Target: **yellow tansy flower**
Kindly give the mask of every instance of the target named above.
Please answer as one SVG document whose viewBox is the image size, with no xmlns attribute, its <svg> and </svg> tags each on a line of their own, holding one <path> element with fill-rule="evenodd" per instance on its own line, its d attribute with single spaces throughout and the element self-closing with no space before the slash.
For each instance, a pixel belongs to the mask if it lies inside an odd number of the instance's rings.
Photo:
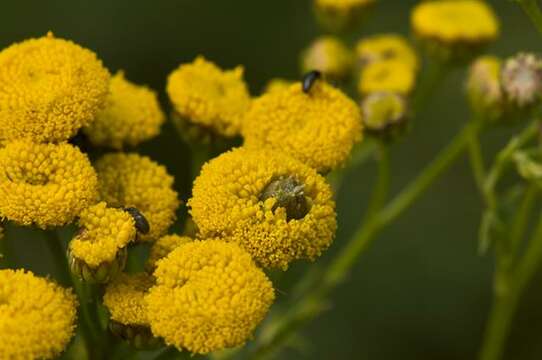
<svg viewBox="0 0 542 360">
<path fill-rule="evenodd" d="M 457 43 L 472 44 L 481 44 L 486 43 L 496 38 L 499 32 L 499 24 L 495 14 L 488 4 L 483 1 L 477 0 L 443 0 L 439 1 L 429 1 L 418 4 L 414 9 L 411 16 L 411 23 L 414 31 L 420 38 L 434 40 L 446 44 L 452 45 Z"/>
<path fill-rule="evenodd" d="M 294 81 L 284 79 L 280 78 L 274 78 L 270 80 L 269 80 L 265 86 L 263 93 L 266 93 L 285 90 L 293 84 L 294 84 Z"/>
<path fill-rule="evenodd" d="M 274 299 L 274 291 L 271 283 L 264 273 L 255 264 L 249 254 L 235 244 L 217 240 L 207 240 L 190 242 L 179 247 L 159 262 L 155 274 L 157 285 L 151 288 L 145 299 L 148 305 L 148 317 L 154 335 L 163 337 L 168 345 L 173 345 L 179 349 L 186 349 L 193 353 L 204 354 L 230 347 L 242 345 L 250 338 L 255 328 L 265 316 Z"/>
<path fill-rule="evenodd" d="M 299 83 L 292 85 L 287 90 L 268 93 L 255 100 L 251 108 L 247 113 L 244 121 L 243 134 L 246 146 L 253 148 L 267 148 L 285 152 L 322 172 L 328 171 L 341 165 L 347 158 L 355 142 L 361 139 L 361 114 L 358 106 L 342 92 L 323 81 L 317 80 L 311 89 L 309 94 L 304 93 Z"/>
<path fill-rule="evenodd" d="M 314 0 L 314 5 L 318 16 L 318 20 L 325 26 L 335 31 L 339 31 L 351 26 L 356 23 L 361 18 L 367 7 L 368 7 L 376 2 L 376 0 Z"/>
<path fill-rule="evenodd" d="M 5 147 L 0 149 L 0 216 L 22 225 L 29 225 L 34 224 L 41 228 L 52 226 L 60 226 L 71 222 L 82 210 L 95 202 L 97 198 L 97 176 L 86 155 L 82 153 L 75 147 L 67 143 L 53 144 L 36 144 L 25 140 L 9 142 Z"/>
<path fill-rule="evenodd" d="M 403 36 L 396 34 L 380 34 L 361 39 L 356 45 L 356 55 L 361 66 L 375 62 L 390 60 L 398 60 L 409 65 L 415 71 L 417 71 L 419 64 L 418 56 L 410 44 Z"/>
<path fill-rule="evenodd" d="M 155 242 L 153 244 L 150 251 L 149 257 L 145 266 L 147 270 L 152 272 L 154 270 L 157 261 L 163 258 L 178 247 L 183 244 L 193 241 L 191 237 L 173 234 L 171 235 L 166 235 L 160 238 Z"/>
<path fill-rule="evenodd" d="M 414 88 L 416 77 L 416 73 L 409 64 L 399 60 L 385 60 L 383 61 L 375 62 L 365 65 L 361 72 L 358 86 L 358 90 L 360 94 L 364 95 L 375 92 L 393 92 L 405 95 L 410 93 Z"/>
<path fill-rule="evenodd" d="M 0 138 L 6 140 L 26 138 L 41 142 L 66 140 L 75 134 L 78 129 L 92 121 L 103 104 L 108 90 L 109 73 L 93 52 L 70 41 L 56 38 L 50 33 L 45 37 L 27 40 L 9 47 L 0 52 L 0 115 Z"/>
<path fill-rule="evenodd" d="M 303 258 L 314 259 L 327 249 L 333 240 L 336 228 L 335 207 L 330 186 L 326 182 L 315 170 L 292 158 L 276 151 L 239 148 L 223 154 L 204 165 L 200 176 L 195 179 L 193 190 L 193 196 L 188 203 L 190 212 L 202 238 L 215 237 L 224 237 L 239 244 L 249 252 L 257 262 L 264 266 L 286 269 L 291 261 Z M 300 201 L 279 206 L 279 196 L 269 196 L 269 185 L 282 178 L 292 178 L 295 187 L 291 190 L 297 196 L 292 199 Z"/>
<path fill-rule="evenodd" d="M 122 149 L 124 145 L 134 146 L 159 134 L 161 125 L 166 118 L 160 107 L 156 93 L 145 86 L 137 85 L 125 79 L 123 72 L 118 72 L 110 81 L 110 92 L 105 107 L 97 116 L 94 122 L 84 129 L 92 144 L 118 149 Z"/>
<path fill-rule="evenodd" d="M 142 213 L 150 224 L 150 232 L 146 235 L 138 235 L 138 239 L 145 241 L 154 241 L 165 234 L 176 218 L 175 212 L 180 203 L 177 197 L 177 193 L 172 189 L 174 178 L 167 173 L 166 168 L 147 157 L 136 154 L 122 153 L 106 154 L 96 162 L 95 167 L 98 174 L 100 198 L 113 207 L 134 207 Z"/>
<path fill-rule="evenodd" d="M 313 70 L 318 70 L 327 77 L 333 79 L 343 79 L 349 76 L 352 69 L 354 57 L 352 53 L 337 37 L 331 36 L 323 36 L 314 40 L 308 48 L 304 50 L 301 56 L 301 67 L 303 74 Z"/>
<path fill-rule="evenodd" d="M 181 65 L 169 75 L 167 85 L 167 93 L 177 112 L 188 121 L 210 129 L 215 132 L 224 136 L 231 137 L 239 133 L 243 116 L 250 104 L 251 99 L 246 84 L 243 79 L 243 67 L 237 67 L 232 70 L 223 70 L 200 56 L 191 63 Z"/>
<path fill-rule="evenodd" d="M 131 275 L 123 273 L 107 286 L 103 298 L 104 304 L 108 309 L 111 315 L 111 319 L 125 325 L 133 325 L 148 326 L 147 306 L 144 300 L 144 296 L 148 291 L 150 287 L 154 285 L 154 281 L 153 277 L 145 273 L 140 273 Z"/>
<path fill-rule="evenodd" d="M 0 270 L 0 359 L 52 359 L 61 354 L 74 334 L 76 317 L 77 300 L 70 290 L 65 289 L 46 279 L 38 277 L 29 272 L 22 270 Z"/>
<path fill-rule="evenodd" d="M 135 239 L 136 232 L 134 220 L 130 214 L 122 209 L 108 208 L 106 202 L 101 202 L 84 210 L 79 216 L 79 221 L 80 231 L 70 243 L 69 247 L 71 256 L 94 270 L 105 263 L 104 267 L 115 261 L 120 250 L 126 247 L 129 243 Z"/>
</svg>

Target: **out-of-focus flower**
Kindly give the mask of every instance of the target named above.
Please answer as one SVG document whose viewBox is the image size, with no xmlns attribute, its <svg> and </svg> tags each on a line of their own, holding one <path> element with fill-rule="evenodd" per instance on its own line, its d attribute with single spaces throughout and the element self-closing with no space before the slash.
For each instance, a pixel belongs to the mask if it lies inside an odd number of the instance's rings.
<svg viewBox="0 0 542 360">
<path fill-rule="evenodd" d="M 359 22 L 368 8 L 376 2 L 376 0 L 314 0 L 315 9 L 318 19 L 323 26 L 333 31 L 341 31 L 353 26 Z"/>
<path fill-rule="evenodd" d="M 110 91 L 103 110 L 99 112 L 94 121 L 88 126 L 84 130 L 92 144 L 121 150 L 125 145 L 134 146 L 159 134 L 161 125 L 166 119 L 161 109 L 155 92 L 145 86 L 137 85 L 125 79 L 123 72 L 118 72 L 110 81 Z"/>
<path fill-rule="evenodd" d="M 232 70 L 223 70 L 200 56 L 191 63 L 181 65 L 169 75 L 167 85 L 167 92 L 176 112 L 186 121 L 193 123 L 226 137 L 232 137 L 239 133 L 243 116 L 250 105 L 251 99 L 246 84 L 243 79 L 243 67 L 237 67 Z"/>
<path fill-rule="evenodd" d="M 166 168 L 147 157 L 136 154 L 122 153 L 106 154 L 96 162 L 95 167 L 98 174 L 100 198 L 110 206 L 115 207 L 133 207 L 139 210 L 148 221 L 150 225 L 150 231 L 146 235 L 138 234 L 138 240 L 145 241 L 153 241 L 164 235 L 176 218 L 175 212 L 180 203 L 177 197 L 177 193 L 172 189 L 174 178 L 167 173 Z"/>
<path fill-rule="evenodd" d="M 404 98 L 400 95 L 393 93 L 373 93 L 363 99 L 361 105 L 364 124 L 366 131 L 380 137 L 388 138 L 392 138 L 402 131 L 406 123 L 407 113 L 407 104 Z"/>
<path fill-rule="evenodd" d="M 108 90 L 109 73 L 93 52 L 70 41 L 56 38 L 50 33 L 45 37 L 27 40 L 9 47 L 0 52 L 0 125 L 0 139 L 9 140 L 25 138 L 40 142 L 65 140 L 71 137 L 84 125 L 90 124 L 103 104 Z"/>
<path fill-rule="evenodd" d="M 313 41 L 301 54 L 301 65 L 302 73 L 306 73 L 313 70 L 319 70 L 327 79 L 336 80 L 341 80 L 347 78 L 350 74 L 352 70 L 354 62 L 354 57 L 350 49 L 343 44 L 339 38 L 332 36 L 322 36 Z"/>
<path fill-rule="evenodd" d="M 201 174 L 194 182 L 193 196 L 189 201 L 190 212 L 202 238 L 215 237 L 224 237 L 239 244 L 249 252 L 257 262 L 264 266 L 286 269 L 291 261 L 304 258 L 314 259 L 327 249 L 333 240 L 336 228 L 335 207 L 330 186 L 326 182 L 314 169 L 282 153 L 272 150 L 253 150 L 239 148 L 223 154 L 204 165 Z M 268 189 L 274 182 L 290 179 L 275 191 Z M 292 199 L 282 199 L 278 191 L 284 191 Z"/>
<path fill-rule="evenodd" d="M 153 336 L 148 321 L 148 316 L 147 305 L 144 298 L 155 282 L 153 277 L 145 273 L 132 274 L 122 274 L 118 277 L 106 287 L 103 299 L 105 305 L 111 314 L 109 328 L 115 335 L 127 341 L 137 349 L 146 349 L 153 348 L 161 344 L 161 340 Z"/>
<path fill-rule="evenodd" d="M 384 60 L 367 64 L 362 68 L 358 85 L 358 90 L 360 94 L 365 95 L 376 92 L 392 92 L 404 95 L 411 93 L 414 87 L 416 78 L 416 72 L 411 65 L 400 60 Z"/>
<path fill-rule="evenodd" d="M 159 262 L 154 275 L 158 284 L 151 288 L 145 299 L 148 306 L 148 316 L 153 334 L 163 337 L 166 343 L 193 353 L 204 354 L 222 349 L 241 345 L 250 338 L 255 328 L 265 316 L 274 299 L 274 291 L 271 283 L 262 270 L 257 267 L 248 253 L 235 244 L 217 240 L 205 240 L 183 244 Z"/>
<path fill-rule="evenodd" d="M 49 280 L 35 276 L 31 272 L 22 270 L 0 270 L 0 359 L 49 359 L 56 358 L 65 348 L 74 334 L 76 317 L 77 300 L 70 290 L 61 287 Z"/>
<path fill-rule="evenodd" d="M 285 90 L 293 84 L 294 84 L 294 81 L 284 79 L 280 78 L 274 78 L 270 80 L 269 80 L 266 85 L 263 91 L 264 94 L 277 91 L 281 91 Z"/>
<path fill-rule="evenodd" d="M 64 225 L 71 222 L 82 210 L 95 202 L 97 198 L 97 179 L 96 174 L 87 157 L 75 147 L 66 143 L 54 144 L 38 144 L 24 140 L 9 142 L 5 147 L 0 149 L 0 212 L 1 216 L 25 226 L 33 224 L 41 228 Z"/>
<path fill-rule="evenodd" d="M 498 58 L 494 56 L 482 56 L 475 60 L 470 66 L 466 85 L 467 89 L 467 94 L 472 108 L 483 117 L 489 120 L 497 120 L 503 114 L 504 108 L 504 97 L 501 85 L 501 73 L 502 61 Z"/>
<path fill-rule="evenodd" d="M 108 208 L 106 202 L 101 202 L 82 211 L 79 217 L 80 231 L 69 244 L 69 254 L 72 271 L 79 277 L 87 281 L 99 283 L 104 283 L 115 277 L 124 267 L 126 259 L 126 246 L 135 239 L 136 232 L 134 220 L 131 215 L 122 209 Z"/>
<path fill-rule="evenodd" d="M 152 245 L 145 267 L 148 272 L 154 271 L 157 261 L 167 256 L 171 252 L 181 245 L 190 242 L 194 240 L 190 237 L 173 234 L 171 235 L 166 235 L 160 238 Z"/>
<path fill-rule="evenodd" d="M 421 39 L 425 41 L 429 51 L 438 56 L 447 60 L 454 58 L 467 57 L 484 45 L 495 39 L 499 33 L 499 22 L 494 12 L 488 4 L 480 0 L 442 0 L 423 2 L 416 6 L 411 15 L 411 23 L 414 33 Z"/>
<path fill-rule="evenodd" d="M 361 39 L 356 45 L 356 56 L 360 66 L 362 66 L 376 62 L 391 60 L 397 60 L 409 65 L 415 72 L 418 70 L 419 64 L 418 56 L 410 44 L 403 36 L 396 34 L 380 34 Z"/>
<path fill-rule="evenodd" d="M 542 97 L 542 60 L 534 54 L 525 53 L 521 53 L 506 60 L 502 69 L 501 80 L 504 93 L 508 102 L 512 105 L 518 108 L 524 108 L 539 102 Z"/>
<path fill-rule="evenodd" d="M 341 165 L 347 159 L 355 142 L 360 140 L 362 132 L 360 109 L 355 103 L 339 90 L 318 79 L 313 85 L 309 93 L 305 93 L 300 84 L 294 84 L 285 90 L 268 93 L 255 100 L 251 108 L 246 115 L 242 132 L 245 140 L 245 146 L 252 148 L 267 148 L 272 150 L 285 152 L 322 172 L 328 171 Z"/>
</svg>

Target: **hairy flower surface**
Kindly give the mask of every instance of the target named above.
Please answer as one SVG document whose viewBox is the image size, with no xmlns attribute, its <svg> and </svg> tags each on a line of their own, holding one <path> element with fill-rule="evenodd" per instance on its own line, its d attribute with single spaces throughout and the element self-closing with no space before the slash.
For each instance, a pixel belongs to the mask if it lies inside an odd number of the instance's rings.
<svg viewBox="0 0 542 360">
<path fill-rule="evenodd" d="M 267 150 L 249 150 L 242 147 L 223 154 L 204 165 L 200 175 L 194 182 L 193 196 L 188 203 L 193 220 L 197 224 L 201 238 L 214 237 L 224 237 L 239 244 L 249 252 L 257 262 L 264 266 L 286 269 L 291 261 L 303 258 L 314 259 L 327 249 L 333 240 L 336 228 L 335 207 L 330 186 L 326 182 L 315 170 L 292 158 L 279 152 Z M 298 219 L 287 219 L 287 210 L 283 207 L 276 207 L 277 198 L 266 196 L 263 202 L 261 198 L 269 184 L 280 177 L 293 177 L 300 184 L 303 196 L 308 206 L 308 212 Z"/>
<path fill-rule="evenodd" d="M 150 251 L 149 258 L 147 259 L 146 268 L 150 270 L 154 270 L 157 261 L 163 258 L 178 247 L 183 244 L 193 241 L 191 237 L 173 234 L 171 235 L 166 235 L 160 238 L 156 241 L 153 244 Z"/>
<path fill-rule="evenodd" d="M 104 304 L 109 310 L 112 319 L 122 324 L 129 325 L 135 325 L 148 326 L 147 311 L 147 305 L 144 300 L 144 297 L 147 293 L 150 287 L 154 285 L 154 278 L 146 273 L 128 274 L 122 273 L 113 281 L 107 285 L 103 299 Z"/>
<path fill-rule="evenodd" d="M 499 30 L 499 23 L 493 11 L 488 4 L 483 1 L 477 0 L 444 0 L 440 1 L 433 1 L 423 2 L 416 6 L 411 16 L 411 22 L 415 33 L 422 38 L 432 39 L 446 44 L 463 43 L 485 43 L 494 39 L 498 36 Z"/>
<path fill-rule="evenodd" d="M 46 279 L 38 277 L 29 272 L 22 270 L 0 270 L 0 359 L 49 359 L 56 358 L 65 348 L 74 334 L 77 302 L 75 297 L 70 290 L 65 289 Z"/>
<path fill-rule="evenodd" d="M 196 353 L 202 354 L 230 347 L 241 345 L 250 338 L 255 328 L 265 316 L 274 299 L 274 291 L 271 283 L 264 273 L 255 264 L 248 253 L 235 244 L 217 240 L 205 240 L 183 244 L 159 262 L 155 274 L 157 285 L 151 288 L 146 298 L 148 306 L 148 316 L 153 333 L 164 338 L 167 344 Z"/>
<path fill-rule="evenodd" d="M 108 208 L 106 202 L 101 202 L 82 211 L 79 217 L 79 223 L 81 230 L 70 243 L 70 250 L 72 255 L 86 264 L 91 267 L 96 267 L 105 262 L 110 262 L 114 261 L 118 251 L 127 246 L 129 242 L 133 241 L 136 233 L 134 221 L 131 215 L 122 209 Z"/>
<path fill-rule="evenodd" d="M 99 112 L 95 120 L 89 126 L 85 128 L 85 132 L 93 144 L 118 149 L 122 149 L 124 145 L 134 146 L 159 134 L 161 125 L 166 118 L 160 107 L 156 93 L 152 90 L 145 86 L 137 85 L 127 80 L 121 71 L 111 78 L 110 87 L 110 92 L 105 104 L 105 108 Z"/>
<path fill-rule="evenodd" d="M 194 123 L 210 129 L 224 136 L 231 137 L 239 133 L 243 116 L 250 104 L 251 100 L 246 84 L 243 79 L 243 67 L 237 67 L 232 70 L 222 70 L 213 63 L 199 56 L 192 63 L 182 64 L 169 75 L 167 83 L 167 93 L 176 110 L 181 116 Z"/>
<path fill-rule="evenodd" d="M 416 77 L 416 72 L 409 64 L 400 60 L 386 60 L 368 64 L 362 69 L 358 85 L 358 91 L 363 95 L 375 92 L 392 92 L 405 95 L 410 93 L 414 88 Z"/>
<path fill-rule="evenodd" d="M 242 132 L 245 140 L 245 146 L 253 148 L 260 148 L 265 147 L 273 150 L 285 152 L 322 172 L 328 171 L 339 166 L 347 159 L 355 142 L 361 139 L 362 128 L 360 111 L 358 106 L 342 92 L 321 80 L 317 80 L 313 85 L 309 93 L 304 93 L 299 83 L 292 85 L 285 90 L 268 93 L 253 102 L 252 106 L 246 115 Z"/>
<path fill-rule="evenodd" d="M 353 55 L 350 50 L 337 37 L 331 36 L 323 36 L 313 41 L 308 48 L 303 51 L 301 58 L 301 67 L 303 74 L 313 70 L 318 70 L 326 76 L 332 79 L 342 79 L 348 77 L 352 69 L 353 63 Z"/>
<path fill-rule="evenodd" d="M 419 66 L 419 62 L 417 54 L 409 43 L 403 36 L 396 34 L 380 34 L 368 37 L 361 40 L 356 44 L 356 55 L 358 60 L 362 66 L 370 63 L 391 60 L 397 60 L 409 65 L 415 72 Z"/>
<path fill-rule="evenodd" d="M 180 203 L 177 197 L 177 193 L 172 189 L 174 178 L 167 173 L 166 168 L 147 157 L 128 153 L 106 154 L 96 162 L 95 167 L 98 174 L 100 198 L 112 207 L 134 207 L 142 213 L 150 224 L 150 232 L 146 235 L 138 235 L 138 238 L 144 241 L 153 241 L 164 235 L 176 218 L 176 210 Z"/>
<path fill-rule="evenodd" d="M 70 41 L 56 38 L 50 33 L 45 37 L 27 40 L 4 49 L 0 54 L 0 138 L 6 140 L 26 138 L 41 142 L 66 140 L 75 134 L 79 128 L 90 123 L 95 117 L 105 100 L 108 89 L 109 74 L 100 61 L 93 52 Z"/>
<path fill-rule="evenodd" d="M 0 151 L 0 215 L 22 225 L 29 225 L 34 224 L 42 228 L 49 226 L 59 226 L 71 222 L 82 210 L 95 202 L 97 197 L 97 179 L 96 174 L 87 157 L 77 148 L 67 143 L 53 144 L 38 144 L 23 140 L 10 142 Z"/>
</svg>

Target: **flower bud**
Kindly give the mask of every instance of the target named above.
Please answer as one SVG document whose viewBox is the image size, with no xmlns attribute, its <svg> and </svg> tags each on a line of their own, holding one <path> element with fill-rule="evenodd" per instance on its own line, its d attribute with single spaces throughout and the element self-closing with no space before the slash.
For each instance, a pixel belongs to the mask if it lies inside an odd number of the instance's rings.
<svg viewBox="0 0 542 360">
<path fill-rule="evenodd" d="M 521 151 L 519 151 L 514 154 L 513 158 L 518 172 L 521 177 L 529 181 L 538 181 L 542 180 L 542 164 L 526 153 Z"/>
<path fill-rule="evenodd" d="M 393 138 L 403 132 L 407 118 L 407 105 L 405 99 L 400 95 L 388 92 L 373 93 L 363 99 L 361 105 L 363 116 L 363 122 L 366 130 L 373 135 L 389 139 Z"/>
<path fill-rule="evenodd" d="M 348 77 L 351 72 L 353 65 L 353 54 L 338 38 L 331 36 L 323 36 L 313 41 L 311 45 L 302 52 L 301 61 L 301 69 L 303 74 L 313 70 L 319 70 L 327 79 L 334 80 L 342 80 Z"/>
<path fill-rule="evenodd" d="M 97 266 L 91 266 L 85 262 L 85 261 L 74 256 L 73 252 L 69 248 L 68 253 L 68 258 L 71 271 L 75 276 L 81 280 L 86 282 L 100 284 L 107 283 L 118 275 L 125 268 L 128 254 L 126 246 L 123 248 L 119 249 L 115 257 L 112 261 L 105 261 Z"/>
<path fill-rule="evenodd" d="M 504 102 L 500 76 L 501 70 L 501 60 L 494 56 L 482 56 L 475 60 L 470 67 L 466 87 L 469 101 L 473 110 L 478 113 L 484 118 L 490 120 L 497 120 L 503 115 L 504 107 Z"/>
<path fill-rule="evenodd" d="M 164 345 L 161 339 L 153 336 L 151 330 L 148 326 L 136 325 L 126 325 L 111 319 L 109 323 L 109 328 L 112 334 L 129 343 L 133 347 L 138 350 L 149 350 L 158 348 Z"/>
<path fill-rule="evenodd" d="M 521 109 L 534 105 L 540 101 L 542 96 L 542 60 L 534 54 L 525 53 L 521 53 L 509 59 L 504 64 L 501 75 L 502 86 L 507 100 L 511 106 Z"/>
</svg>

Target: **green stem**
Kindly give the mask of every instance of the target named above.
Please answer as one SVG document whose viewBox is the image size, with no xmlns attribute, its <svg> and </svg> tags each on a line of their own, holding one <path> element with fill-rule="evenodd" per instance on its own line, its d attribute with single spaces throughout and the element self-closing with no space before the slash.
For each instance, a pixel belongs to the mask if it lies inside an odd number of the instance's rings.
<svg viewBox="0 0 542 360">
<path fill-rule="evenodd" d="M 420 81 L 416 88 L 414 96 L 412 98 L 412 111 L 415 117 L 418 113 L 432 97 L 438 84 L 442 82 L 449 69 L 447 65 L 437 60 L 429 59 L 428 70 L 424 73 L 426 74 Z"/>
<path fill-rule="evenodd" d="M 498 360 L 502 358 L 504 352 L 506 340 L 509 333 L 511 323 L 516 312 L 519 301 L 523 292 L 534 274 L 538 268 L 542 259 L 542 215 L 539 220 L 534 233 L 525 252 L 516 269 L 511 271 L 497 271 L 494 301 L 490 315 L 482 348 L 479 359 L 482 360 Z"/>
<path fill-rule="evenodd" d="M 524 193 L 521 202 L 512 222 L 510 233 L 510 248 L 511 252 L 510 256 L 511 260 L 516 257 L 528 223 L 529 217 L 534 206 L 538 191 L 538 185 L 531 182 Z"/>
<path fill-rule="evenodd" d="M 473 131 L 470 137 L 468 145 L 468 150 L 469 158 L 473 173 L 476 184 L 479 190 L 482 191 L 486 175 L 486 171 L 479 137 L 479 131 Z"/>
<path fill-rule="evenodd" d="M 46 243 L 48 247 L 53 260 L 54 265 L 56 270 L 56 273 L 59 283 L 65 286 L 73 286 L 72 281 L 65 249 L 64 248 L 56 230 L 49 230 L 45 231 L 46 239 Z"/>
<path fill-rule="evenodd" d="M 539 7 L 537 0 L 517 0 L 523 10 L 528 16 L 538 31 L 542 34 L 542 12 Z"/>
</svg>

